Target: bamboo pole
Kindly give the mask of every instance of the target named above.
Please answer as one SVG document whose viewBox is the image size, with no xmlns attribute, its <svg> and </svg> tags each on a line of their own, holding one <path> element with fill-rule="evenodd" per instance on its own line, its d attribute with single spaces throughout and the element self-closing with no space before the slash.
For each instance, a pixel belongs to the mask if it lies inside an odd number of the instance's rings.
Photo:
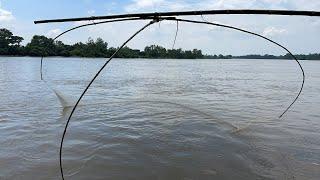
<svg viewBox="0 0 320 180">
<path fill-rule="evenodd" d="M 193 11 L 188 11 L 166 12 L 145 13 L 125 14 L 116 15 L 102 16 L 93 16 L 89 17 L 71 18 L 58 19 L 42 20 L 34 21 L 35 24 L 47 23 L 62 22 L 86 21 L 95 20 L 117 19 L 126 18 L 136 18 L 147 19 L 161 17 L 183 16 L 206 15 L 220 15 L 224 14 L 231 15 L 249 14 L 254 15 L 271 15 L 294 16 L 320 16 L 320 12 L 318 11 L 305 11 L 283 10 L 269 10 L 247 9 L 231 9 L 229 10 L 215 10 Z"/>
</svg>

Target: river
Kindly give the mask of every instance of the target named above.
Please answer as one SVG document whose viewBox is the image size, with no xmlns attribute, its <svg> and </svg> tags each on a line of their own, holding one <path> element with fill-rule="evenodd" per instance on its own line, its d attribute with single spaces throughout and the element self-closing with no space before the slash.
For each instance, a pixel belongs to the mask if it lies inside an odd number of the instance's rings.
<svg viewBox="0 0 320 180">
<path fill-rule="evenodd" d="M 320 61 L 301 61 L 306 73 L 306 83 L 303 92 L 297 102 L 282 118 L 277 118 L 292 101 L 299 90 L 302 78 L 298 65 L 292 60 L 248 60 L 240 59 L 230 60 L 114 59 L 93 84 L 75 112 L 67 132 L 63 150 L 63 165 L 66 179 L 82 180 L 89 179 L 131 179 L 135 180 L 148 179 L 184 180 L 211 179 L 241 180 L 256 179 L 320 179 Z M 59 160 L 59 145 L 66 120 L 76 99 L 105 60 L 101 59 L 71 58 L 48 58 L 44 60 L 43 75 L 46 82 L 40 80 L 39 69 L 40 63 L 39 58 L 23 57 L 0 57 L 0 179 L 60 179 Z M 57 93 L 66 102 L 60 103 Z"/>
</svg>

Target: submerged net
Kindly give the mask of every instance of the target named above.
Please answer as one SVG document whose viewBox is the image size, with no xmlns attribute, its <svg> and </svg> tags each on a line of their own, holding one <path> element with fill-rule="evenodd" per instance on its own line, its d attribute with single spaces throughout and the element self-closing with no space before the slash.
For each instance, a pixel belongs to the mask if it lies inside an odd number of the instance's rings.
<svg viewBox="0 0 320 180">
<path fill-rule="evenodd" d="M 298 60 L 296 58 L 290 51 L 283 46 L 274 41 L 270 40 L 270 39 L 258 34 L 244 30 L 231 26 L 214 23 L 209 22 L 205 21 L 198 21 L 182 19 L 170 18 L 163 18 L 161 19 L 156 19 L 152 21 L 141 29 L 125 42 L 122 47 L 136 35 L 145 28 L 153 23 L 157 22 L 161 20 L 172 20 L 177 21 L 177 30 L 178 32 L 178 23 L 179 21 L 183 22 L 203 24 L 218 26 L 235 30 L 244 32 L 253 35 L 258 36 L 272 43 L 273 43 L 287 51 L 296 61 L 300 67 L 303 75 L 303 79 L 302 84 L 300 90 L 298 94 L 294 100 L 280 116 L 281 118 L 289 109 L 295 102 L 298 98 L 303 88 L 305 78 L 304 71 Z M 63 174 L 61 156 L 63 140 L 70 120 L 78 104 L 93 82 L 94 81 L 117 52 L 112 55 L 110 59 L 106 61 L 103 65 L 91 80 L 87 86 L 85 86 L 88 83 L 83 83 L 85 90 L 81 94 L 80 90 L 80 98 L 76 99 L 76 100 L 67 96 L 67 95 L 60 91 L 56 88 L 52 88 L 51 85 L 49 86 L 56 95 L 60 102 L 63 107 L 66 108 L 72 106 L 73 108 L 68 118 L 61 143 L 60 150 L 60 165 L 62 176 Z M 218 122 L 221 124 L 227 124 L 233 128 L 233 132 L 240 133 L 238 132 L 242 131 L 240 127 L 236 126 L 229 122 L 220 120 Z M 117 90 L 119 94 L 121 94 L 120 90 L 114 86 L 110 85 L 108 90 Z M 98 93 L 101 97 L 102 92 L 106 92 L 103 90 L 98 88 Z M 77 28 L 77 27 L 60 34 L 57 38 L 63 34 Z M 92 25 L 98 24 L 96 23 L 91 23 L 87 25 Z M 95 104 L 99 104 L 100 103 L 94 100 Z M 193 109 L 186 106 L 184 107 L 187 109 Z M 142 100 L 138 100 L 138 102 L 145 102 Z M 87 26 L 85 24 L 78 27 Z M 77 76 L 80 72 L 75 72 Z M 124 99 L 127 97 L 119 97 Z M 114 98 L 113 96 L 108 98 Z M 168 102 L 172 104 L 174 102 Z M 203 112 L 200 109 L 199 112 Z M 177 32 L 176 34 L 175 39 L 177 36 Z M 121 48 L 117 49 L 120 50 Z M 42 67 L 41 70 L 42 73 Z M 133 19 L 136 20 L 138 19 Z M 109 22 L 111 21 L 106 21 Z M 41 61 L 42 63 L 42 58 Z"/>
</svg>

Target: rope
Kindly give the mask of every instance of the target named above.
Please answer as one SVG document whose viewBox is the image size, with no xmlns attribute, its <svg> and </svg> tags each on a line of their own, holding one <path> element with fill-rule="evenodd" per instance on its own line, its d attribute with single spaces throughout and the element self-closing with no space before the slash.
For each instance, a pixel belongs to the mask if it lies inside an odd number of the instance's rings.
<svg viewBox="0 0 320 180">
<path fill-rule="evenodd" d="M 288 49 L 282 45 L 262 35 L 239 28 L 233 26 L 215 23 L 210 22 L 206 21 L 200 21 L 184 19 L 179 19 L 177 18 L 174 20 L 178 21 L 192 23 L 201 24 L 205 24 L 217 26 L 235 30 L 239 31 L 256 36 L 257 36 L 266 40 L 280 47 L 290 54 L 290 55 L 297 63 L 302 73 L 302 80 L 300 89 L 298 93 L 295 97 L 291 104 L 283 111 L 279 117 L 280 118 L 288 111 L 297 100 L 301 94 L 305 83 L 305 73 L 303 68 L 298 59 Z M 172 20 L 170 17 L 170 19 L 162 18 L 165 20 Z"/>
<path fill-rule="evenodd" d="M 64 175 L 62 163 L 62 154 L 63 144 L 67 130 L 68 126 L 75 111 L 80 101 L 92 84 L 102 71 L 108 64 L 118 53 L 123 47 L 137 35 L 149 26 L 155 23 L 163 20 L 167 20 L 176 21 L 177 25 L 174 42 L 172 48 L 174 48 L 179 28 L 179 22 L 185 22 L 199 24 L 204 24 L 217 26 L 235 30 L 239 31 L 256 36 L 260 37 L 280 47 L 289 53 L 298 64 L 302 72 L 303 77 L 301 87 L 299 92 L 293 101 L 279 117 L 281 118 L 291 107 L 295 103 L 299 97 L 303 89 L 305 81 L 305 74 L 303 69 L 300 63 L 296 57 L 285 47 L 278 43 L 266 37 L 259 34 L 242 29 L 235 27 L 227 25 L 209 22 L 204 20 L 205 21 L 199 21 L 183 19 L 179 19 L 174 17 L 139 17 L 135 18 L 129 18 L 117 19 L 99 22 L 96 22 L 77 26 L 73 28 L 66 30 L 57 36 L 52 40 L 55 40 L 64 34 L 73 30 L 83 27 L 87 26 L 100 24 L 112 22 L 127 21 L 135 20 L 154 19 L 144 26 L 135 33 L 120 46 L 116 51 L 104 64 L 95 75 L 88 85 L 86 87 L 78 99 L 71 112 L 67 120 L 63 133 L 61 140 L 59 152 L 59 162 L 61 175 L 63 180 L 64 180 Z M 44 55 L 41 58 L 41 63 L 40 70 L 41 80 L 43 80 L 42 67 L 43 69 L 43 61 Z"/>
<path fill-rule="evenodd" d="M 176 21 L 176 29 L 174 41 L 172 47 L 173 50 L 176 42 L 176 41 L 179 29 L 179 21 Z"/>
<path fill-rule="evenodd" d="M 122 48 L 137 35 L 141 32 L 146 28 L 152 24 L 156 22 L 158 22 L 158 20 L 154 20 L 152 21 L 151 21 L 140 29 L 135 33 L 120 46 L 115 53 L 114 52 L 111 56 L 99 70 L 95 75 L 87 86 L 82 93 L 74 106 L 69 116 L 65 126 L 61 140 L 59 152 L 59 162 L 61 175 L 63 180 L 64 180 L 64 175 L 62 163 L 62 152 L 63 144 L 67 129 L 73 114 L 82 98 L 90 87 L 91 85 L 99 75 L 102 71 L 107 65 Z"/>
</svg>

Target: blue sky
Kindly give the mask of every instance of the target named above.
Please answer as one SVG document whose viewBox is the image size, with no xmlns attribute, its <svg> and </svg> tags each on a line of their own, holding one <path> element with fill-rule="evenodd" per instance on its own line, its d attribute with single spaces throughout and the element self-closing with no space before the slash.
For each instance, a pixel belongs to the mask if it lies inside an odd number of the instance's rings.
<svg viewBox="0 0 320 180">
<path fill-rule="evenodd" d="M 57 0 L 0 0 L 0 28 L 4 27 L 10 29 L 16 34 L 25 37 L 25 43 L 31 39 L 34 34 L 46 35 L 52 37 L 61 32 L 69 27 L 72 27 L 80 23 L 60 23 L 41 25 L 34 25 L 33 20 L 57 18 L 91 16 L 139 12 L 174 11 L 216 9 L 235 9 L 239 8 L 272 9 L 313 10 L 320 11 L 320 0 L 203 0 L 199 1 L 191 0 L 110 0 L 79 0 L 75 1 Z M 236 26 L 262 34 L 277 41 L 286 46 L 295 53 L 320 53 L 320 18 L 300 17 L 256 16 L 249 15 L 233 16 L 220 15 L 218 16 L 204 16 L 207 20 Z M 177 48 L 190 49 L 196 48 L 201 49 L 206 53 L 213 54 L 231 54 L 235 55 L 248 54 L 283 54 L 284 51 L 258 38 L 249 36 L 245 34 L 219 28 L 200 25 L 182 24 L 181 22 L 176 45 Z M 61 40 L 70 44 L 80 41 L 84 42 L 90 37 L 94 38 L 101 37 L 112 46 L 117 46 L 141 26 L 147 22 L 132 22 L 124 23 L 108 24 L 90 27 L 75 31 L 62 37 Z M 171 22 L 161 22 L 161 25 L 154 25 L 140 35 L 129 44 L 130 47 L 139 49 L 151 44 L 158 44 L 167 48 L 171 48 L 175 32 L 175 24 Z M 201 20 L 201 17 L 187 17 L 189 18 Z"/>
</svg>

